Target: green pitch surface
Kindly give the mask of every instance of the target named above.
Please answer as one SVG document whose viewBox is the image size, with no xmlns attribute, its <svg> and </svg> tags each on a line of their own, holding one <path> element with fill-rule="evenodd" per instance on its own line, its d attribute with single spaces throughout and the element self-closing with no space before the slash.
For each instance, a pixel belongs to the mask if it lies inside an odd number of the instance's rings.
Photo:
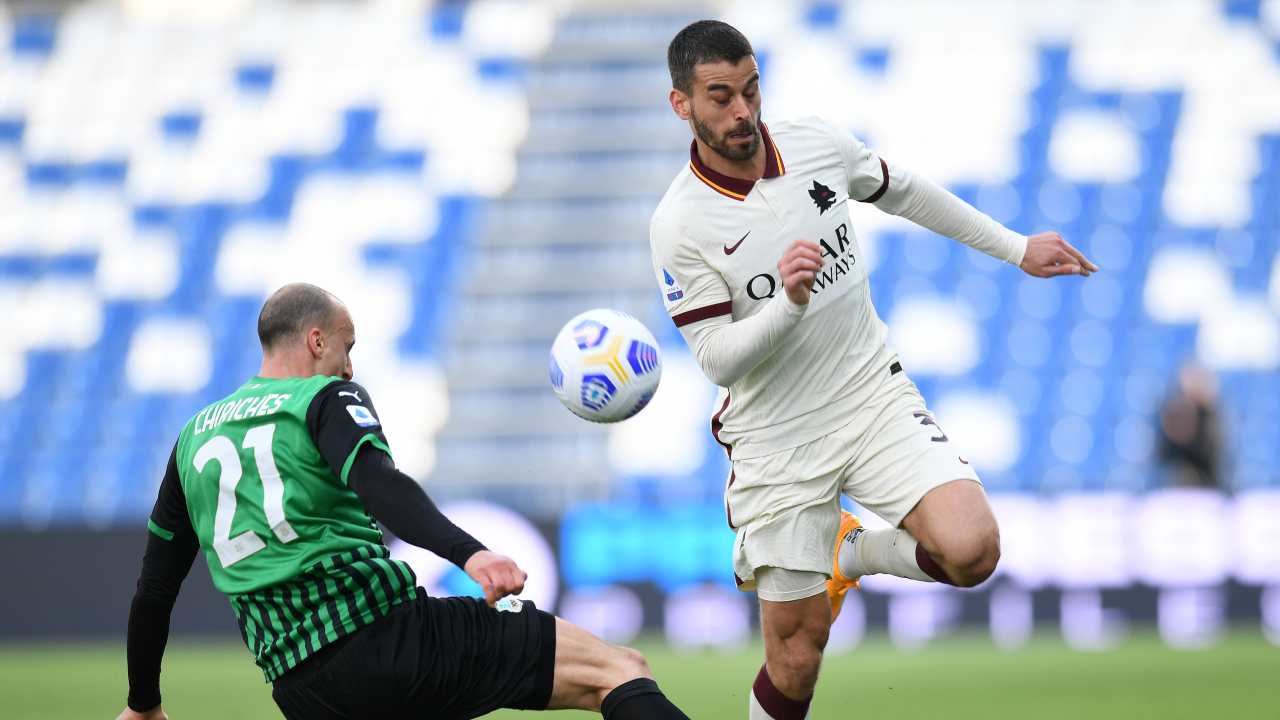
<svg viewBox="0 0 1280 720">
<path fill-rule="evenodd" d="M 828 658 L 810 716 L 811 720 L 938 718 L 943 720 L 1017 718 L 1055 719 L 1108 718 L 1141 719 L 1280 718 L 1280 650 L 1266 643 L 1256 632 L 1236 632 L 1211 650 L 1171 651 L 1150 634 L 1139 634 L 1111 652 L 1083 653 L 1067 650 L 1058 639 L 1046 636 L 1015 652 L 997 651 L 984 636 L 945 639 L 915 653 L 900 653 L 881 639 L 870 640 L 851 653 Z M 56 645 L 32 647 L 0 646 L 0 691 L 5 717 L 54 719 L 111 718 L 122 708 L 126 690 L 123 647 L 101 645 Z M 166 658 L 163 685 L 166 709 L 173 720 L 279 718 L 266 685 L 241 645 L 173 642 Z M 641 643 L 664 690 L 695 720 L 746 718 L 746 693 L 759 665 L 762 650 L 756 645 L 737 653 L 675 653 L 659 643 Z M 488 716 L 495 719 L 589 717 L 581 713 L 533 714 L 507 711 Z"/>
</svg>

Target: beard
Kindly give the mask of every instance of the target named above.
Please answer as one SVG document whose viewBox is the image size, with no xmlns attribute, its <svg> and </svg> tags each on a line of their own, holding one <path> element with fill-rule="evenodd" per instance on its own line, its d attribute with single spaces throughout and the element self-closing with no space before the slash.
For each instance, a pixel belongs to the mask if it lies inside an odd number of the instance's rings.
<svg viewBox="0 0 1280 720">
<path fill-rule="evenodd" d="M 757 118 L 755 122 L 745 121 L 733 127 L 718 138 L 710 127 L 703 123 L 696 114 L 690 113 L 695 132 L 702 142 L 724 158 L 733 162 L 742 162 L 748 160 L 754 156 L 758 150 L 761 142 L 761 135 Z M 744 146 L 730 145 L 729 134 L 750 131 L 752 135 L 751 141 Z"/>
</svg>

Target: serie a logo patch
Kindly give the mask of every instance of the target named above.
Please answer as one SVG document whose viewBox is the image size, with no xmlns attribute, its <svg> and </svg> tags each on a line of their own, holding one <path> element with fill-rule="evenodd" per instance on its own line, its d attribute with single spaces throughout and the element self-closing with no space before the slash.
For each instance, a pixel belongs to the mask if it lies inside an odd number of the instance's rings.
<svg viewBox="0 0 1280 720">
<path fill-rule="evenodd" d="M 663 282 L 666 287 L 665 294 L 668 302 L 673 302 L 682 298 L 685 294 L 674 278 L 666 268 L 662 266 Z"/>
<path fill-rule="evenodd" d="M 347 410 L 356 424 L 362 427 L 369 427 L 376 426 L 380 423 L 370 410 L 360 405 L 348 405 Z"/>
</svg>

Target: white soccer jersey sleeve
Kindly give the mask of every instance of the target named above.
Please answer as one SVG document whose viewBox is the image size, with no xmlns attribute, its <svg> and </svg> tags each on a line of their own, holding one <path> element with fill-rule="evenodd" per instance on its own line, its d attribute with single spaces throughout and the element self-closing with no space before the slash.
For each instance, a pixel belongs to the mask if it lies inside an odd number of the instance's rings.
<svg viewBox="0 0 1280 720">
<path fill-rule="evenodd" d="M 848 180 L 848 197 L 861 202 L 876 203 L 889 188 L 890 176 L 887 164 L 851 133 L 841 131 L 822 120 L 813 119 L 814 124 L 818 124 L 830 135 L 831 139 L 844 163 Z"/>
<path fill-rule="evenodd" d="M 682 232 L 656 217 L 651 226 L 651 246 L 654 250 L 655 269 L 660 285 L 664 290 L 664 301 L 672 318 L 708 379 L 719 386 L 728 387 L 770 356 L 803 315 L 807 306 L 793 304 L 784 292 L 778 294 L 760 312 L 736 322 L 732 318 L 732 305 L 727 285 L 717 271 L 707 265 L 694 246 L 682 241 Z M 689 277 L 687 285 L 698 290 L 692 297 L 679 277 Z"/>
<path fill-rule="evenodd" d="M 844 162 L 849 179 L 849 197 L 873 204 L 882 211 L 905 218 L 925 228 L 958 241 L 1005 262 L 1019 266 L 1025 253 L 1026 237 L 1008 229 L 933 182 L 898 165 L 892 168 L 854 136 L 819 120 L 831 136 L 832 140 Z"/>
<path fill-rule="evenodd" d="M 655 272 L 664 297 L 664 303 L 676 326 L 681 328 L 706 319 L 724 316 L 729 317 L 732 313 L 732 298 L 728 287 L 724 280 L 702 257 L 696 245 L 678 221 L 655 215 L 650 225 L 650 243 Z"/>
<path fill-rule="evenodd" d="M 884 212 L 903 217 L 934 232 L 956 240 L 997 259 L 1017 266 L 1022 263 L 1028 238 L 1007 228 L 930 180 L 895 165 L 887 191 L 874 204 Z"/>
</svg>

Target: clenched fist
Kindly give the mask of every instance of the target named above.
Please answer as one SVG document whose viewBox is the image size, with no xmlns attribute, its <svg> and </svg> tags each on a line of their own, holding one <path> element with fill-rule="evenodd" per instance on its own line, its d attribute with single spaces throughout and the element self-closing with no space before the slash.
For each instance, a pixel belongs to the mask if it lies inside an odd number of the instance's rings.
<svg viewBox="0 0 1280 720">
<path fill-rule="evenodd" d="M 805 305 L 809 302 L 811 291 L 818 273 L 822 268 L 821 248 L 815 243 L 804 240 L 797 240 L 787 250 L 777 264 L 785 290 L 792 303 L 798 305 Z"/>
<path fill-rule="evenodd" d="M 510 558 L 485 550 L 473 554 L 465 564 L 464 571 L 484 589 L 486 602 L 492 607 L 498 600 L 507 595 L 521 593 L 528 575 L 515 564 Z"/>
</svg>

